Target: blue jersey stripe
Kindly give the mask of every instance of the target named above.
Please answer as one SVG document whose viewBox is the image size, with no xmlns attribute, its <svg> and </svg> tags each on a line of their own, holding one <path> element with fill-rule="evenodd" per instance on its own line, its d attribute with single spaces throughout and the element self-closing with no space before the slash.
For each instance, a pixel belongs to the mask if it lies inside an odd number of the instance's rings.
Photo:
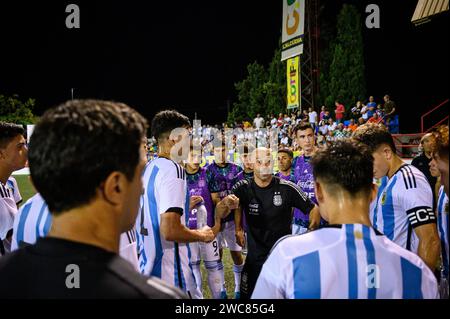
<svg viewBox="0 0 450 319">
<path fill-rule="evenodd" d="M 16 238 L 17 240 L 17 244 L 20 248 L 20 243 L 24 241 L 24 230 L 26 221 L 32 205 L 32 203 L 30 202 L 24 206 L 19 220 Z"/>
<path fill-rule="evenodd" d="M 319 253 L 316 251 L 293 259 L 294 285 L 294 295 L 296 299 L 320 299 L 321 295 L 321 285 L 320 266 L 320 262 Z"/>
<path fill-rule="evenodd" d="M 39 212 L 37 222 L 35 226 L 35 230 L 36 238 L 37 239 L 44 236 L 45 235 L 41 234 L 39 227 L 40 228 L 41 221 L 43 217 L 46 205 L 42 205 Z"/>
<path fill-rule="evenodd" d="M 403 281 L 403 299 L 423 299 L 422 290 L 422 270 L 407 260 L 401 257 L 402 283 Z"/>
<path fill-rule="evenodd" d="M 445 194 L 444 191 L 442 191 L 439 198 L 438 203 L 438 227 L 440 236 L 441 244 L 441 248 L 442 262 L 444 269 L 444 275 L 448 277 L 449 269 L 449 262 L 447 258 L 446 245 L 446 241 L 445 243 L 446 238 L 446 234 L 444 230 L 443 223 L 443 218 L 445 218 L 445 214 L 441 213 L 444 209 L 443 207 L 445 198 Z"/>
<path fill-rule="evenodd" d="M 382 195 L 385 188 L 387 184 L 388 180 L 388 178 L 387 177 L 383 177 L 382 179 L 381 177 L 381 183 L 378 189 L 378 191 L 377 198 L 374 210 L 374 214 L 372 222 L 373 227 L 377 228 L 377 220 L 379 200 Z"/>
<path fill-rule="evenodd" d="M 161 240 L 160 236 L 159 225 L 159 220 L 158 211 L 155 194 L 155 182 L 159 169 L 158 167 L 154 166 L 147 187 L 147 193 L 149 204 L 150 215 L 154 238 L 156 251 L 155 254 L 155 259 L 153 267 L 151 271 L 151 275 L 156 277 L 161 278 L 162 266 L 162 261 L 163 253 Z"/>
<path fill-rule="evenodd" d="M 348 287 L 349 299 L 356 299 L 358 296 L 358 272 L 357 261 L 355 240 L 354 233 L 354 224 L 345 225 L 346 229 L 346 245 L 347 251 L 348 273 Z"/>
<path fill-rule="evenodd" d="M 50 213 L 48 212 L 45 222 L 43 230 L 43 236 L 46 236 L 48 233 L 50 229 L 52 221 L 52 217 Z M 45 210 L 48 207 L 45 204 L 43 206 Z"/>
<path fill-rule="evenodd" d="M 397 181 L 397 176 L 394 176 L 393 180 L 388 187 L 386 191 L 386 195 L 385 202 L 382 206 L 383 226 L 383 234 L 387 236 L 391 241 L 394 237 L 395 221 L 395 214 L 394 207 L 393 203 L 392 190 L 395 185 Z"/>
<path fill-rule="evenodd" d="M 367 257 L 367 265 L 376 265 L 376 261 L 375 254 L 374 246 L 370 237 L 370 228 L 366 226 L 363 226 L 363 239 Z M 376 297 L 376 288 L 374 287 L 368 287 L 368 299 L 375 299 Z"/>
</svg>

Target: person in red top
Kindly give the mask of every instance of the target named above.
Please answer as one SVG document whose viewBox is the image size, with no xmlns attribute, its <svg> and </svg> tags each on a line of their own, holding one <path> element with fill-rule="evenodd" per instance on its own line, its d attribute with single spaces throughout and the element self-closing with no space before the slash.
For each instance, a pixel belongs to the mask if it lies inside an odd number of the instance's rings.
<svg viewBox="0 0 450 319">
<path fill-rule="evenodd" d="M 336 117 L 336 121 L 338 124 L 342 122 L 344 117 L 345 109 L 344 105 L 340 103 L 338 102 L 340 101 L 335 101 L 335 105 L 336 107 L 335 111 Z"/>
<path fill-rule="evenodd" d="M 375 112 L 371 118 L 366 122 L 369 123 L 373 123 L 377 124 L 382 123 L 383 118 L 379 117 L 378 113 Z"/>
</svg>

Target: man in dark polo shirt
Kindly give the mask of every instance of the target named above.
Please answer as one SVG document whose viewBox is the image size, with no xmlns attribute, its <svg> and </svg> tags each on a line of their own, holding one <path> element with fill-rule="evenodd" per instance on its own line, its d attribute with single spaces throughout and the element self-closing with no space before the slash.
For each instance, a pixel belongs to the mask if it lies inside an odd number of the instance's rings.
<svg viewBox="0 0 450 319">
<path fill-rule="evenodd" d="M 29 158 L 31 177 L 34 185 L 47 204 L 52 215 L 52 225 L 47 237 L 39 239 L 36 244 L 22 248 L 0 259 L 0 298 L 184 298 L 183 293 L 156 279 L 145 277 L 134 270 L 132 266 L 118 255 L 120 234 L 132 228 L 139 209 L 139 201 L 142 190 L 141 174 L 146 163 L 145 151 L 146 120 L 138 113 L 124 104 L 92 100 L 74 100 L 47 111 L 36 126 L 30 142 Z"/>
</svg>

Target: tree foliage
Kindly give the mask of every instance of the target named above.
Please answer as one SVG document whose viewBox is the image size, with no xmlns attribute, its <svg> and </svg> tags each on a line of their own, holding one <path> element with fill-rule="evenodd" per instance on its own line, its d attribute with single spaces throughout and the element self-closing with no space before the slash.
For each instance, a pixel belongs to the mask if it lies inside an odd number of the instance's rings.
<svg viewBox="0 0 450 319">
<path fill-rule="evenodd" d="M 36 118 L 33 113 L 33 109 L 35 105 L 35 100 L 30 98 L 25 101 L 20 100 L 17 95 L 10 96 L 0 95 L 0 121 L 2 121 L 25 125 L 32 124 L 36 122 Z"/>
</svg>

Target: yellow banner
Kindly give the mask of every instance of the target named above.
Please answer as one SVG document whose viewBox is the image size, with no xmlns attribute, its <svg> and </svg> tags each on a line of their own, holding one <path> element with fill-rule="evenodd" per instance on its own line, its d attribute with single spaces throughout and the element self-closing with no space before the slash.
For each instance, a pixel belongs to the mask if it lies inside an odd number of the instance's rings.
<svg viewBox="0 0 450 319">
<path fill-rule="evenodd" d="M 287 60 L 287 109 L 301 108 L 300 107 L 300 58 L 301 57 L 297 56 Z"/>
</svg>

